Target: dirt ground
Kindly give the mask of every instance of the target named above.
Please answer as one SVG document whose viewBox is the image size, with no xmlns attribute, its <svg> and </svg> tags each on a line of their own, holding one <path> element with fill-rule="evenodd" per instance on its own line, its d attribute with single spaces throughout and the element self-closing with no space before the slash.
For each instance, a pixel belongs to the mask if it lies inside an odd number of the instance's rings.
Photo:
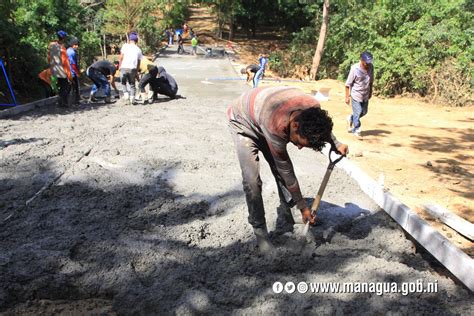
<svg viewBox="0 0 474 316">
<path fill-rule="evenodd" d="M 369 114 L 362 119 L 362 138 L 357 138 L 347 132 L 346 118 L 352 111 L 344 102 L 344 84 L 334 80 L 323 80 L 318 82 L 306 83 L 281 82 L 287 85 L 299 86 L 310 93 L 321 88 L 330 88 L 328 101 L 322 101 L 322 106 L 330 112 L 335 124 L 335 132 L 339 139 L 350 146 L 350 159 L 376 180 L 383 178 L 384 187 L 389 190 L 404 203 L 432 224 L 438 231 L 471 256 L 474 256 L 474 243 L 470 241 L 446 225 L 437 222 L 423 210 L 423 205 L 435 203 L 440 205 L 472 223 L 474 219 L 474 197 L 472 188 L 474 187 L 474 111 L 472 107 L 461 108 L 445 107 L 422 102 L 412 98 L 403 98 L 383 99 L 375 97 L 369 101 Z M 275 85 L 280 83 L 274 82 L 263 82 L 263 85 Z"/>
</svg>

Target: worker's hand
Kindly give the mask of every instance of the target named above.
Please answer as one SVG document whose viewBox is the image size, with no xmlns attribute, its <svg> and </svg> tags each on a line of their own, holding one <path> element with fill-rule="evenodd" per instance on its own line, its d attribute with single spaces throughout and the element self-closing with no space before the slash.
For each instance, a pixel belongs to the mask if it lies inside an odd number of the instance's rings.
<svg viewBox="0 0 474 316">
<path fill-rule="evenodd" d="M 309 220 L 310 225 L 314 225 L 316 220 L 316 216 L 314 216 L 311 214 L 311 210 L 307 207 L 301 210 L 301 211 L 303 223 L 306 224 Z"/>
<path fill-rule="evenodd" d="M 346 96 L 345 98 L 345 102 L 348 106 L 350 103 L 350 96 Z"/>
<path fill-rule="evenodd" d="M 347 156 L 348 153 L 349 155 L 349 149 L 347 144 L 340 144 L 337 148 L 337 150 L 340 155 Z"/>
</svg>

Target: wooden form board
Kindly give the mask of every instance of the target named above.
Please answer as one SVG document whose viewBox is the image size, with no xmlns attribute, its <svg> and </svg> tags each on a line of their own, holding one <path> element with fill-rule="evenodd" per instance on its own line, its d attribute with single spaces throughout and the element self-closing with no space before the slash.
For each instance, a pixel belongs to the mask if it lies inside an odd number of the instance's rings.
<svg viewBox="0 0 474 316">
<path fill-rule="evenodd" d="M 473 242 L 474 238 L 474 225 L 468 221 L 460 217 L 439 205 L 433 204 L 424 205 L 424 209 L 432 216 L 453 229 Z"/>
</svg>

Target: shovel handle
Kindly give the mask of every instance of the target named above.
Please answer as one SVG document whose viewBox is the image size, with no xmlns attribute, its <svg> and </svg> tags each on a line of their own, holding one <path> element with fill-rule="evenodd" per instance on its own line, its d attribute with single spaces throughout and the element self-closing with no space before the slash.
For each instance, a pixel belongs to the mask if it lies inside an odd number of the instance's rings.
<svg viewBox="0 0 474 316">
<path fill-rule="evenodd" d="M 331 157 L 331 153 L 335 150 L 331 149 L 329 152 L 329 160 L 330 162 L 327 168 L 326 172 L 324 176 L 317 194 L 312 204 L 311 209 L 311 213 L 313 216 L 316 215 L 318 209 L 325 189 L 329 180 L 331 174 L 333 170 L 335 165 L 345 156 L 343 155 L 342 155 L 333 161 Z"/>
</svg>

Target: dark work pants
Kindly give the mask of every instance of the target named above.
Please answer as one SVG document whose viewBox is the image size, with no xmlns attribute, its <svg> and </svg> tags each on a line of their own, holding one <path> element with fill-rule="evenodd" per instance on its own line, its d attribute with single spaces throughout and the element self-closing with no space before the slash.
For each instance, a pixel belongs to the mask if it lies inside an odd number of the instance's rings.
<svg viewBox="0 0 474 316">
<path fill-rule="evenodd" d="M 128 93 L 129 92 L 130 93 L 130 97 L 134 97 L 136 91 L 135 82 L 137 70 L 135 69 L 127 69 L 123 68 L 119 71 L 121 71 L 121 83 L 123 87 L 123 91 Z M 130 89 L 131 90 L 128 90 L 127 83 L 129 83 Z"/>
<path fill-rule="evenodd" d="M 166 82 L 165 82 L 158 80 L 151 80 L 150 82 L 150 86 L 153 92 L 153 98 L 155 99 L 157 98 L 157 94 L 160 94 L 165 95 L 171 98 L 175 97 L 177 93 L 177 89 L 172 89 L 170 85 Z"/>
<path fill-rule="evenodd" d="M 266 227 L 265 213 L 262 195 L 262 183 L 259 172 L 259 158 L 258 153 L 261 152 L 269 165 L 277 184 L 278 192 L 280 200 L 280 205 L 277 209 L 278 216 L 277 225 L 278 227 L 278 221 L 295 224 L 291 212 L 291 208 L 294 204 L 291 198 L 291 194 L 287 189 L 282 178 L 277 169 L 266 140 L 263 136 L 257 134 L 252 130 L 236 121 L 229 122 L 230 129 L 237 153 L 240 166 L 242 171 L 243 186 L 249 213 L 248 222 L 255 228 L 262 228 Z"/>
<path fill-rule="evenodd" d="M 40 79 L 38 79 L 38 81 L 42 88 L 43 94 L 44 97 L 47 98 L 54 96 L 54 94 L 51 86 L 46 82 Z"/>
<path fill-rule="evenodd" d="M 158 73 L 158 69 L 156 66 L 151 69 L 147 73 L 143 75 L 139 83 L 139 88 L 141 92 L 145 92 L 145 88 L 148 83 L 150 88 L 153 92 L 153 99 L 157 99 L 157 94 L 163 94 L 173 99 L 176 95 L 178 90 L 177 84 L 173 89 L 167 80 L 163 78 L 157 78 Z"/>
<path fill-rule="evenodd" d="M 78 103 L 80 100 L 80 99 L 79 80 L 77 76 L 73 76 L 71 88 L 72 88 L 71 91 L 73 98 L 74 102 Z"/>
<path fill-rule="evenodd" d="M 66 78 L 57 78 L 58 83 L 59 87 L 59 93 L 58 91 L 59 97 L 59 105 L 62 106 L 67 106 L 68 104 L 68 97 L 70 89 L 70 85 L 68 79 Z"/>
</svg>

